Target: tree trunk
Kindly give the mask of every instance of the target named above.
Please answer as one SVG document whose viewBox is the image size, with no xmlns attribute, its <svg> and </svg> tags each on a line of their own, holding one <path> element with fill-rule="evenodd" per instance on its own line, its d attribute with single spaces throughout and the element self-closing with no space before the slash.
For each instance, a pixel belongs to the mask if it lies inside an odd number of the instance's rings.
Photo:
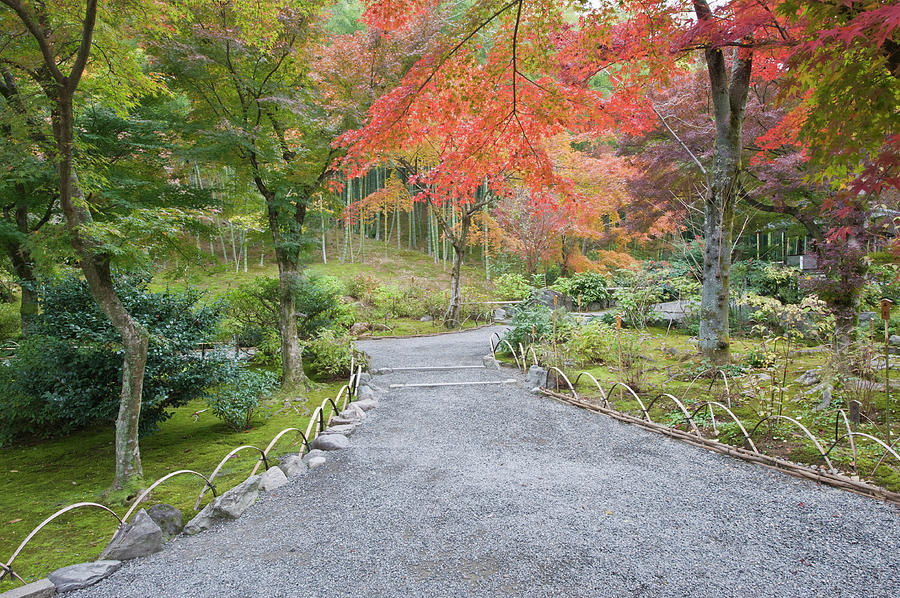
<svg viewBox="0 0 900 598">
<path fill-rule="evenodd" d="M 709 49 L 705 52 L 710 82 L 710 90 L 714 110 L 716 130 L 716 143 L 704 211 L 704 264 L 700 311 L 699 350 L 714 364 L 724 364 L 730 360 L 729 312 L 729 278 L 731 262 L 731 248 L 733 209 L 739 186 L 738 178 L 741 168 L 742 128 L 752 65 L 752 53 L 739 50 L 733 61 L 730 76 L 722 49 Z M 706 2 L 696 2 L 699 19 L 712 18 Z"/>
<path fill-rule="evenodd" d="M 282 388 L 293 388 L 306 381 L 303 369 L 302 352 L 297 333 L 294 292 L 299 281 L 299 261 L 295 244 L 283 242 L 279 210 L 275 205 L 275 195 L 267 186 L 259 174 L 254 157 L 250 159 L 256 171 L 255 180 L 257 187 L 266 201 L 269 227 L 275 250 L 275 257 L 279 272 L 279 329 L 281 345 Z M 302 230 L 302 224 L 305 217 L 305 206 L 299 203 L 295 206 L 295 212 L 291 227 L 296 224 L 297 230 Z"/>
<path fill-rule="evenodd" d="M 461 303 L 461 267 L 465 253 L 465 245 L 455 243 L 452 245 L 454 250 L 452 266 L 450 274 L 450 297 L 449 304 L 444 317 L 444 325 L 448 328 L 455 328 L 460 326 L 459 316 Z"/>
<path fill-rule="evenodd" d="M 279 330 L 281 338 L 282 376 L 282 387 L 287 388 L 293 388 L 305 381 L 302 359 L 302 352 L 299 342 L 296 322 L 294 293 L 299 277 L 296 262 L 288 259 L 284 259 L 283 252 L 276 252 L 276 256 L 281 254 L 278 259 L 279 277 Z"/>
<path fill-rule="evenodd" d="M 122 338 L 124 353 L 119 411 L 117 416 L 115 439 L 116 467 L 113 489 L 122 489 L 131 481 L 142 476 L 139 442 L 139 425 L 143 384 L 149 336 L 143 326 L 131 317 L 115 292 L 108 257 L 97 251 L 90 240 L 82 238 L 81 227 L 91 222 L 91 216 L 85 207 L 86 201 L 72 169 L 73 135 L 73 111 L 71 95 L 64 91 L 54 112 L 53 125 L 59 151 L 60 204 L 63 210 L 72 245 L 79 257 L 82 270 L 92 296 Z"/>
</svg>

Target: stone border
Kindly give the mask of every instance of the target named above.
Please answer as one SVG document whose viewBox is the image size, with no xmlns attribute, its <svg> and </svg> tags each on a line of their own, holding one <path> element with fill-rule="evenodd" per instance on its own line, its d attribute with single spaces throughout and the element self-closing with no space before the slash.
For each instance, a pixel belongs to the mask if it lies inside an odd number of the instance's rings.
<svg viewBox="0 0 900 598">
<path fill-rule="evenodd" d="M 160 551 L 166 541 L 179 534 L 194 535 L 222 522 L 237 519 L 256 502 L 261 492 L 273 491 L 287 484 L 288 480 L 326 463 L 325 451 L 349 448 L 348 437 L 365 418 L 368 411 L 378 406 L 376 388 L 370 386 L 371 374 L 362 372 L 353 362 L 349 382 L 339 392 L 337 402 L 344 395 L 343 410 L 338 413 L 336 401 L 325 398 L 310 419 L 300 454 L 289 454 L 279 459 L 279 465 L 270 467 L 261 475 L 255 475 L 257 467 L 245 481 L 213 499 L 183 527 L 181 511 L 169 505 L 155 505 L 150 510 L 140 509 L 130 522 L 121 519 L 114 535 L 97 561 L 75 564 L 55 570 L 46 578 L 3 592 L 0 598 L 44 598 L 68 591 L 88 587 L 116 572 L 123 561 L 146 556 Z M 16 557 L 35 534 L 60 514 L 83 504 L 79 503 L 64 508 L 47 519 L 30 533 L 5 564 L 0 562 L 2 574 L 24 582 L 11 566 Z M 179 473 L 196 473 L 180 470 L 157 480 L 150 489 Z M 145 491 L 128 510 L 129 515 L 146 496 Z M 276 436 L 263 453 L 263 459 L 285 430 Z M 332 413 L 326 418 L 323 411 L 326 402 L 332 405 Z M 318 422 L 319 430 L 314 436 L 310 433 Z M 207 487 L 211 487 L 211 481 L 204 479 Z"/>
</svg>

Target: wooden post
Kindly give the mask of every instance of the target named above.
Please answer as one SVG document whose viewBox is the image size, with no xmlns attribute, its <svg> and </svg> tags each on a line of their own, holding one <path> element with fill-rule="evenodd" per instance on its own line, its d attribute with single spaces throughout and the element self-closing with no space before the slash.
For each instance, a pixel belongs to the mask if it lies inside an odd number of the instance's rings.
<svg viewBox="0 0 900 598">
<path fill-rule="evenodd" d="M 861 405 L 859 401 L 855 400 L 851 400 L 849 406 L 849 420 L 854 426 L 858 426 L 860 422 L 860 409 Z"/>
</svg>

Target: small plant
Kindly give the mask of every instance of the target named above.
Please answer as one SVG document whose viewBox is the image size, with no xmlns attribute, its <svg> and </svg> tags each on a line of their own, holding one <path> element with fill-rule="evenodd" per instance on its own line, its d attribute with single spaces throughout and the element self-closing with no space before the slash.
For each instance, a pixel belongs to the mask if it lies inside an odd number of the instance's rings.
<svg viewBox="0 0 900 598">
<path fill-rule="evenodd" d="M 580 272 L 569 278 L 558 278 L 552 288 L 557 291 L 567 295 L 573 299 L 576 303 L 580 300 L 582 306 L 586 306 L 591 303 L 601 303 L 610 299 L 612 292 L 608 289 L 609 283 L 608 278 L 600 273 L 592 272 Z"/>
<path fill-rule="evenodd" d="M 503 301 L 518 301 L 527 299 L 530 294 L 532 288 L 527 279 L 520 274 L 508 273 L 497 278 L 494 283 L 498 298 Z"/>
<path fill-rule="evenodd" d="M 746 359 L 747 365 L 753 368 L 766 369 L 775 365 L 777 357 L 774 351 L 769 350 L 764 344 L 763 346 L 756 348 L 752 348 L 747 354 Z"/>
<path fill-rule="evenodd" d="M 591 363 L 602 363 L 616 360 L 616 331 L 611 325 L 599 320 L 594 320 L 586 325 L 575 328 L 572 333 L 566 347 L 573 361 L 584 367 Z"/>
<path fill-rule="evenodd" d="M 663 299 L 662 293 L 648 273 L 625 271 L 624 276 L 624 286 L 616 290 L 613 294 L 614 299 L 622 316 L 623 322 L 628 324 L 637 329 L 645 329 L 655 315 L 654 305 Z"/>
<path fill-rule="evenodd" d="M 347 285 L 346 291 L 349 296 L 355 299 L 364 301 L 368 300 L 373 291 L 379 286 L 377 279 L 368 274 L 361 273 L 356 275 L 352 279 Z"/>
<path fill-rule="evenodd" d="M 272 372 L 248 370 L 233 364 L 226 382 L 215 388 L 207 397 L 207 403 L 212 413 L 235 431 L 242 431 L 250 428 L 254 419 L 260 412 L 262 398 L 271 393 L 277 386 L 277 378 Z"/>
<path fill-rule="evenodd" d="M 515 311 L 511 321 L 511 327 L 506 333 L 504 337 L 513 347 L 517 348 L 519 343 L 526 347 L 533 344 L 558 342 L 562 339 L 568 337 L 568 333 L 574 328 L 574 324 L 568 316 L 562 311 L 557 311 L 555 319 L 553 310 L 543 305 L 534 305 L 526 308 L 522 308 Z M 554 328 L 557 335 L 554 340 Z"/>
<path fill-rule="evenodd" d="M 320 332 L 319 336 L 312 340 L 305 343 L 304 352 L 305 366 L 309 371 L 312 378 L 319 379 L 332 380 L 349 376 L 351 372 L 351 366 L 354 362 L 366 369 L 368 363 L 366 354 L 356 349 L 352 343 L 352 338 L 348 332 L 327 329 Z"/>
</svg>

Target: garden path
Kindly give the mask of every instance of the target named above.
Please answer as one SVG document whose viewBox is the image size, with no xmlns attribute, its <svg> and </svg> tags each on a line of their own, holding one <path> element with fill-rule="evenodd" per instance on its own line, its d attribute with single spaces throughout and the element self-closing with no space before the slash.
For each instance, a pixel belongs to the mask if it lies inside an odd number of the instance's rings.
<svg viewBox="0 0 900 598">
<path fill-rule="evenodd" d="M 383 392 L 380 404 L 351 436 L 351 448 L 329 455 L 327 463 L 264 497 L 239 520 L 189 538 L 179 538 L 153 557 L 129 562 L 110 578 L 91 588 L 70 594 L 71 598 L 319 596 L 328 597 L 581 596 L 849 596 L 884 597 L 900 595 L 900 511 L 896 507 L 721 456 L 530 393 L 514 384 L 389 388 L 391 384 L 438 382 L 496 381 L 517 376 L 513 371 L 470 370 L 404 370 L 373 378 Z M 445 336 L 360 342 L 377 367 L 481 365 L 491 328 Z"/>
</svg>

